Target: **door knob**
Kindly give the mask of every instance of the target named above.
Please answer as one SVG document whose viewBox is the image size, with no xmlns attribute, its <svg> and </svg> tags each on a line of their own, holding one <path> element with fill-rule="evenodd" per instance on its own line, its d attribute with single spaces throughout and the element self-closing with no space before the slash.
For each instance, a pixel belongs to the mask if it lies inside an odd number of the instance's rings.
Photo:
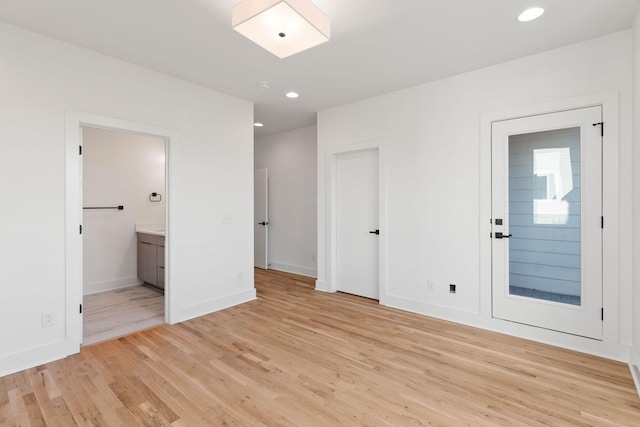
<svg viewBox="0 0 640 427">
<path fill-rule="evenodd" d="M 379 235 L 380 233 L 380 231 L 378 230 L 374 230 L 376 231 L 369 231 L 370 234 L 374 234 Z"/>
<path fill-rule="evenodd" d="M 512 234 L 504 234 L 501 232 L 496 232 L 495 234 L 495 238 L 498 239 L 508 238 L 512 237 Z"/>
</svg>

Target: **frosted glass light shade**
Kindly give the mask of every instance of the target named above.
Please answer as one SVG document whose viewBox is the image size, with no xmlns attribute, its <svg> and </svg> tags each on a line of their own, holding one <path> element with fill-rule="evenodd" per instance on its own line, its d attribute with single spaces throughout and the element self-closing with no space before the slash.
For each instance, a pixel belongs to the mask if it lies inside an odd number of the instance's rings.
<svg viewBox="0 0 640 427">
<path fill-rule="evenodd" d="M 243 0 L 232 7 L 232 25 L 235 30 L 280 58 L 284 58 L 328 41 L 330 37 L 330 20 L 311 0 Z"/>
</svg>

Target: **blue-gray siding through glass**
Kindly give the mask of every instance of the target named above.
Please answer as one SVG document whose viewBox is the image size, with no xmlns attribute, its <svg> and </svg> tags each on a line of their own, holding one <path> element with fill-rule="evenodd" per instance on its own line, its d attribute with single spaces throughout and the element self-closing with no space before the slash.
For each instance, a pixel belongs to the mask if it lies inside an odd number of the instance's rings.
<svg viewBox="0 0 640 427">
<path fill-rule="evenodd" d="M 580 127 L 509 136 L 509 232 L 512 236 L 509 241 L 509 283 L 510 294 L 576 305 L 580 305 L 581 288 L 580 239 L 581 180 L 580 163 Z"/>
</svg>

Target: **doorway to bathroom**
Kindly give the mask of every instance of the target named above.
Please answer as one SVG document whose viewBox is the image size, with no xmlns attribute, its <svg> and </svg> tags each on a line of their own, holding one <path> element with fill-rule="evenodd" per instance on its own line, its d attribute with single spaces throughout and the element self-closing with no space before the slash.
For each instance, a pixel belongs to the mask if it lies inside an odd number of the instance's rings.
<svg viewBox="0 0 640 427">
<path fill-rule="evenodd" d="M 165 230 L 167 206 L 166 177 L 166 141 L 164 137 L 90 126 L 81 126 L 81 148 L 82 244 L 82 276 L 83 322 L 82 345 L 92 344 L 165 323 Z"/>
</svg>

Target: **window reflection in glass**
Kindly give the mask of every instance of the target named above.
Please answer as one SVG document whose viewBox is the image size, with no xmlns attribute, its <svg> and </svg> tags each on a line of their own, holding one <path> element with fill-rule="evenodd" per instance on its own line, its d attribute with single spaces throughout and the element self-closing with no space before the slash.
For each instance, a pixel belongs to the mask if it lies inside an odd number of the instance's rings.
<svg viewBox="0 0 640 427">
<path fill-rule="evenodd" d="M 569 217 L 569 202 L 563 200 L 573 189 L 573 177 L 570 148 L 565 147 L 561 148 L 555 148 L 535 149 L 533 163 L 535 179 L 535 185 L 533 205 L 533 218 L 535 224 L 567 224 Z"/>
</svg>

